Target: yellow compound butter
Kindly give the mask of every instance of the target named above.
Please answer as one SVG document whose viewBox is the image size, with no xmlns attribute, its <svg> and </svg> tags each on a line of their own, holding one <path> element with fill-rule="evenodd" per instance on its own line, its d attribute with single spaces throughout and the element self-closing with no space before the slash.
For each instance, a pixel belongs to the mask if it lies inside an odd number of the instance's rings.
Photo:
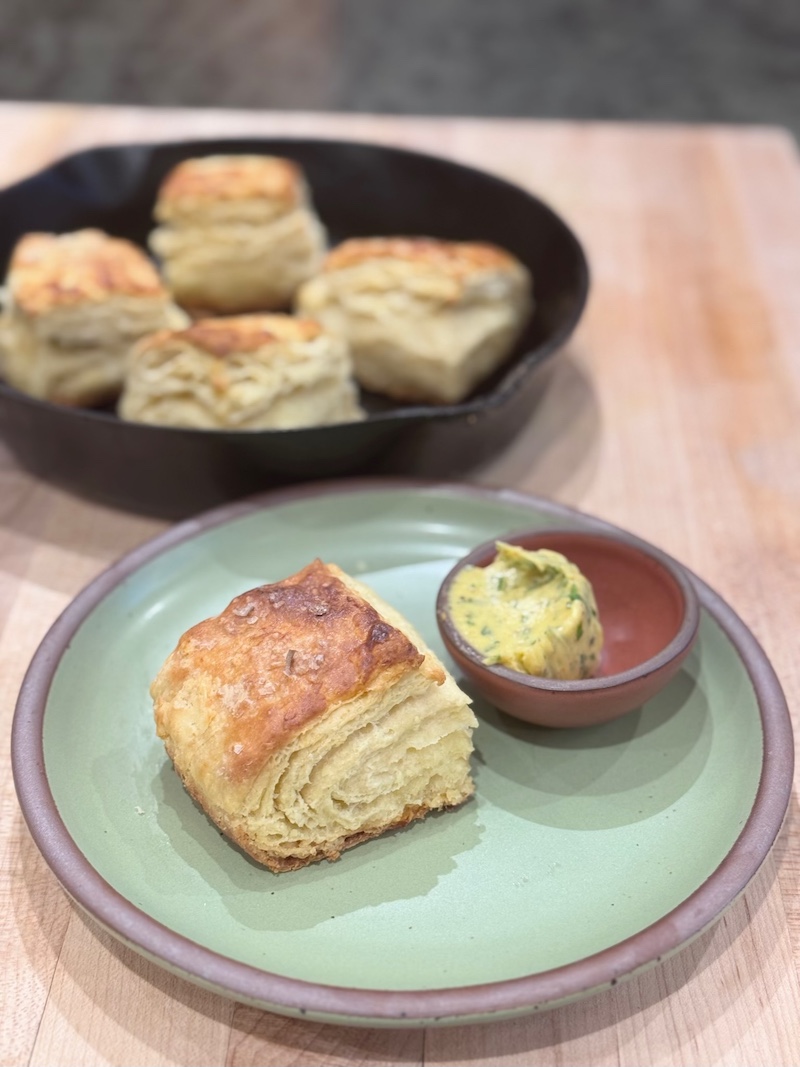
<svg viewBox="0 0 800 1067">
<path fill-rule="evenodd" d="M 591 677 L 597 669 L 603 644 L 603 632 L 591 584 L 576 566 L 561 554 L 547 549 L 532 551 L 497 541 L 497 558 L 487 567 L 465 567 L 457 574 L 450 587 L 448 606 L 452 622 L 467 642 L 476 649 L 488 665 L 499 664 L 527 674 L 552 679 L 573 680 Z"/>
</svg>

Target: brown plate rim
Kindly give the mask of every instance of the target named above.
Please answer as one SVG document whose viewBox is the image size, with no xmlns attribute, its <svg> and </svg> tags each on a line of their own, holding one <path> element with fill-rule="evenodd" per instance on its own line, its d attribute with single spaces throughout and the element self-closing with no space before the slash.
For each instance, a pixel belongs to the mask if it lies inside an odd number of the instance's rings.
<svg viewBox="0 0 800 1067">
<path fill-rule="evenodd" d="M 122 581 L 146 563 L 179 544 L 248 514 L 300 500 L 340 493 L 371 493 L 407 490 L 517 504 L 581 527 L 647 543 L 611 524 L 573 508 L 520 491 L 408 478 L 351 478 L 275 490 L 214 509 L 176 525 L 133 550 L 96 577 L 62 612 L 42 641 L 26 673 L 17 702 L 12 727 L 11 750 L 14 781 L 23 815 L 42 855 L 70 897 L 118 939 L 163 966 L 217 992 L 281 1013 L 353 1025 L 413 1026 L 484 1021 L 547 1008 L 614 985 L 681 949 L 716 921 L 745 889 L 767 856 L 781 828 L 791 795 L 794 761 L 793 733 L 788 708 L 779 680 L 761 645 L 735 611 L 703 581 L 692 574 L 702 605 L 731 640 L 749 675 L 758 701 L 763 733 L 762 769 L 751 813 L 728 854 L 700 887 L 673 910 L 642 931 L 598 953 L 554 969 L 492 983 L 431 990 L 371 990 L 333 986 L 280 976 L 228 958 L 173 932 L 126 900 L 98 874 L 73 840 L 58 811 L 48 783 L 43 748 L 43 730 L 50 685 L 71 638 L 94 608 Z"/>
</svg>

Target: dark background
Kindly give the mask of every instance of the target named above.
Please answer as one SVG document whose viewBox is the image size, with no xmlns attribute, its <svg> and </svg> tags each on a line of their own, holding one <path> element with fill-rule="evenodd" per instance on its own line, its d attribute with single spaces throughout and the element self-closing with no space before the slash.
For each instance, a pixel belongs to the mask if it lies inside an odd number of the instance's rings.
<svg viewBox="0 0 800 1067">
<path fill-rule="evenodd" d="M 436 114 L 769 123 L 800 131 L 800 0 L 410 0 L 0 0 L 0 99 Z"/>
</svg>

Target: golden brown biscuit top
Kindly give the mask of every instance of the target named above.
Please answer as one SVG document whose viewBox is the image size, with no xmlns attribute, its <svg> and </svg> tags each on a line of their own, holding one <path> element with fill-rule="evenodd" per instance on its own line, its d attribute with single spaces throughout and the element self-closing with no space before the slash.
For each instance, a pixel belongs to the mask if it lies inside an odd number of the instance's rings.
<svg viewBox="0 0 800 1067">
<path fill-rule="evenodd" d="M 142 352 L 158 348 L 176 341 L 183 341 L 220 359 L 241 352 L 254 352 L 263 347 L 284 341 L 311 341 L 322 333 L 322 328 L 316 321 L 285 315 L 275 314 L 271 315 L 248 315 L 198 320 L 188 327 L 178 330 L 163 330 L 149 336 L 139 343 L 138 351 Z"/>
<path fill-rule="evenodd" d="M 66 234 L 30 233 L 23 236 L 15 246 L 9 267 L 9 287 L 16 305 L 29 315 L 43 314 L 60 307 L 66 307 L 102 301 L 113 295 L 152 297 L 168 295 L 153 264 L 139 248 L 127 240 L 111 237 L 98 229 L 85 229 Z"/>
<path fill-rule="evenodd" d="M 500 248 L 486 243 L 454 242 L 424 237 L 378 237 L 350 239 L 337 246 L 328 255 L 323 267 L 324 272 L 343 269 L 376 259 L 399 259 L 432 268 L 454 278 L 461 278 L 488 270 L 507 269 L 516 265 L 518 261 L 511 254 Z"/>
<path fill-rule="evenodd" d="M 299 202 L 303 193 L 303 181 L 300 168 L 289 160 L 280 157 L 249 155 L 215 155 L 183 161 L 170 171 L 162 183 L 158 193 L 158 203 L 175 207 L 185 202 L 192 205 L 210 204 L 222 200 L 266 200 L 279 201 L 291 206 Z"/>
<path fill-rule="evenodd" d="M 221 771 L 230 781 L 244 781 L 258 773 L 272 750 L 320 714 L 371 689 L 382 689 L 422 664 L 424 657 L 405 635 L 385 621 L 374 608 L 354 592 L 337 576 L 338 569 L 317 560 L 283 581 L 258 587 L 235 598 L 219 616 L 203 621 L 186 632 L 151 689 L 158 710 L 160 697 L 169 700 L 191 678 L 218 703 L 213 729 L 226 758 Z"/>
</svg>

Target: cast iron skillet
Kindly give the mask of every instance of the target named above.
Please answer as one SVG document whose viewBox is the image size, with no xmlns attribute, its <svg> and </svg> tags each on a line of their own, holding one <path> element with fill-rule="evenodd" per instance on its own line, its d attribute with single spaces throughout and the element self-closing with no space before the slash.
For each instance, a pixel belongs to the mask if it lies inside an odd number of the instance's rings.
<svg viewBox="0 0 800 1067">
<path fill-rule="evenodd" d="M 547 378 L 543 365 L 572 332 L 585 306 L 589 284 L 587 263 L 579 242 L 563 221 L 536 197 L 494 176 L 440 158 L 391 147 L 337 141 L 281 139 L 216 140 L 106 147 L 79 152 L 0 192 L 0 267 L 4 275 L 13 244 L 27 230 L 62 232 L 93 225 L 145 245 L 156 190 L 165 173 L 183 158 L 214 153 L 264 153 L 291 157 L 305 169 L 316 207 L 334 244 L 349 236 L 418 235 L 493 242 L 515 253 L 533 272 L 537 311 L 508 362 L 464 403 L 445 407 L 399 406 L 365 395 L 366 422 L 297 430 L 226 432 L 153 427 L 119 421 L 112 412 L 65 408 L 32 399 L 0 382 L 0 434 L 26 469 L 67 489 L 111 505 L 174 519 L 271 486 L 350 473 L 391 473 L 457 476 L 504 447 L 532 412 Z"/>
</svg>

